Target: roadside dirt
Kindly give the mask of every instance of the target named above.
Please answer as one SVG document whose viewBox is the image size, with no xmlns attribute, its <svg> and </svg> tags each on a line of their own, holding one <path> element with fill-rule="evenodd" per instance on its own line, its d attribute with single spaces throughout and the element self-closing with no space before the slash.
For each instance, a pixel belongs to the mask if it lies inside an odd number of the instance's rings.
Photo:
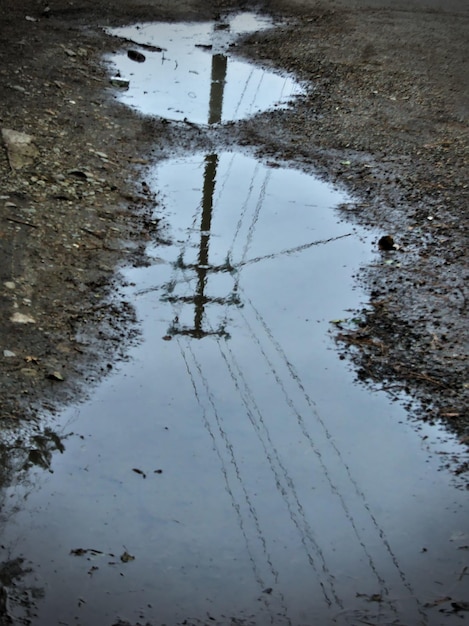
<svg viewBox="0 0 469 626">
<path fill-rule="evenodd" d="M 353 192 L 357 202 L 342 209 L 347 218 L 392 236 L 397 248 L 382 252 L 379 261 L 356 276 L 369 292 L 369 305 L 349 317 L 356 321 L 331 329 L 345 358 L 351 358 L 361 381 L 382 387 L 397 397 L 404 391 L 416 401 L 413 410 L 421 420 L 444 423 L 465 442 L 469 442 L 469 398 L 467 309 L 468 145 L 468 56 L 469 8 L 464 0 L 416 2 L 410 10 L 406 2 L 341 0 L 329 2 L 275 0 L 258 3 L 197 0 L 177 3 L 124 0 L 97 3 L 90 0 L 23 0 L 13 3 L 0 0 L 2 14 L 0 46 L 0 127 L 31 134 L 38 152 L 32 163 L 13 171 L 4 145 L 0 150 L 0 357 L 2 361 L 1 416 L 4 429 L 3 457 L 8 457 L 17 423 L 34 422 L 40 413 L 82 396 L 124 356 L 130 343 L 139 339 L 132 305 L 119 298 L 119 265 L 145 263 L 145 242 L 164 237 L 164 228 L 152 214 L 157 201 L 143 184 L 148 166 L 176 151 L 217 141 L 256 147 L 261 155 L 284 159 L 301 168 L 315 172 Z M 308 87 L 308 93 L 290 110 L 260 115 L 245 122 L 200 132 L 185 125 L 142 118 L 116 102 L 102 56 L 127 44 L 105 34 L 103 27 L 147 20 L 213 19 L 227 11 L 257 9 L 283 19 L 283 26 L 251 37 L 237 47 L 238 53 L 267 65 L 294 72 Z M 456 460 L 451 469 L 459 473 L 469 469 Z"/>
</svg>

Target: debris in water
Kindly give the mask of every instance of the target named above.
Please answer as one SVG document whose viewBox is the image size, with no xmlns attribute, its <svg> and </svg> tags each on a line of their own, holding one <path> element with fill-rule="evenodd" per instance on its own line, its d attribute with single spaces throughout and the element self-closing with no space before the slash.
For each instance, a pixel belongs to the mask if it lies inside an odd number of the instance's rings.
<svg viewBox="0 0 469 626">
<path fill-rule="evenodd" d="M 69 553 L 75 556 L 82 556 L 88 552 L 86 551 L 88 550 L 79 548 L 77 549 L 72 549 Z"/>
<path fill-rule="evenodd" d="M 137 51 L 133 50 L 129 50 L 127 54 L 130 59 L 136 62 L 141 63 L 145 61 L 146 59 L 145 55 Z"/>
<path fill-rule="evenodd" d="M 112 86 L 118 87 L 122 89 L 128 89 L 130 84 L 130 81 L 119 76 L 113 76 L 115 77 L 111 77 L 110 82 Z"/>
<path fill-rule="evenodd" d="M 70 552 L 71 555 L 78 556 L 82 556 L 89 553 L 89 554 L 96 555 L 100 555 L 104 554 L 102 551 L 94 549 L 87 549 L 80 548 L 76 549 L 72 549 Z"/>
<path fill-rule="evenodd" d="M 135 560 L 135 556 L 131 555 L 126 551 L 120 556 L 120 560 L 124 563 L 126 563 Z"/>
<path fill-rule="evenodd" d="M 433 608 L 440 605 L 450 601 L 452 597 L 447 596 L 445 597 L 439 598 L 434 601 L 426 603 L 424 606 L 426 608 Z"/>
</svg>

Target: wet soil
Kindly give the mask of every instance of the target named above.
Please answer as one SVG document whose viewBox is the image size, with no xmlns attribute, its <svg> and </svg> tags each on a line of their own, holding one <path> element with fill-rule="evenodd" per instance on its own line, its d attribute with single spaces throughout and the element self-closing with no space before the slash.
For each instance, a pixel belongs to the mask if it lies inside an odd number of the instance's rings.
<svg viewBox="0 0 469 626">
<path fill-rule="evenodd" d="M 151 216 L 157 200 L 143 182 L 150 165 L 165 157 L 214 144 L 254 146 L 260 155 L 286 160 L 306 171 L 313 171 L 353 192 L 358 201 L 342 209 L 350 221 L 372 226 L 393 237 L 397 248 L 382 251 L 381 260 L 357 276 L 369 292 L 369 305 L 353 315 L 357 326 L 333 329 L 340 348 L 353 362 L 360 380 L 386 388 L 392 395 L 404 390 L 416 401 L 415 414 L 427 421 L 441 421 L 468 442 L 467 307 L 468 36 L 469 10 L 464 0 L 418 2 L 410 10 L 405 2 L 339 0 L 333 3 L 282 0 L 260 3 L 257 8 L 284 20 L 280 28 L 251 36 L 237 46 L 238 53 L 266 65 L 292 71 L 309 89 L 293 108 L 255 116 L 250 120 L 204 130 L 185 123 L 143 118 L 117 102 L 102 55 L 127 48 L 129 44 L 106 34 L 101 28 L 148 20 L 212 19 L 223 12 L 247 7 L 242 1 L 157 3 L 118 0 L 105 2 L 54 0 L 47 4 L 31 0 L 11 3 L 1 0 L 0 81 L 0 126 L 33 135 L 38 154 L 33 163 L 12 171 L 5 148 L 0 149 L 0 257 L 1 416 L 4 426 L 4 472 L 13 471 L 12 450 L 21 447 L 15 442 L 14 425 L 83 395 L 126 354 L 127 347 L 139 337 L 131 304 L 119 298 L 121 280 L 115 269 L 124 264 L 146 264 L 145 245 L 150 237 L 164 239 L 164 226 Z M 41 460 L 55 444 L 52 435 L 41 448 Z"/>
</svg>

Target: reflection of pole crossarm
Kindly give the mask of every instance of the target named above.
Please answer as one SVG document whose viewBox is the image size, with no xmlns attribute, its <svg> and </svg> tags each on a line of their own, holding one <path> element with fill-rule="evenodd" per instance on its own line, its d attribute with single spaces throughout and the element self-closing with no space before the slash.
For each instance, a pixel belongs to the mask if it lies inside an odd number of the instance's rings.
<svg viewBox="0 0 469 626">
<path fill-rule="evenodd" d="M 193 303 L 197 307 L 202 307 L 206 304 L 212 303 L 221 305 L 240 304 L 240 298 L 234 294 L 230 294 L 229 296 L 225 297 L 210 297 L 197 295 L 191 296 L 167 296 L 163 298 L 163 301 L 174 303 L 180 302 L 185 303 Z"/>
<path fill-rule="evenodd" d="M 215 154 L 205 156 L 205 163 L 201 221 L 199 251 L 197 263 L 185 264 L 180 257 L 176 263 L 176 267 L 181 270 L 190 270 L 195 272 L 197 282 L 194 295 L 180 296 L 166 295 L 163 300 L 174 303 L 189 304 L 194 305 L 194 322 L 193 327 L 181 327 L 179 323 L 179 316 L 174 319 L 172 326 L 169 330 L 170 334 L 180 334 L 200 338 L 210 335 L 224 336 L 228 335 L 223 327 L 213 330 L 204 329 L 203 323 L 206 306 L 210 304 L 225 305 L 236 304 L 240 301 L 234 293 L 226 297 L 215 297 L 206 295 L 207 278 L 210 273 L 224 272 L 231 272 L 231 267 L 228 262 L 218 266 L 210 266 L 209 261 L 209 253 L 210 235 L 213 207 L 213 198 L 218 160 L 218 156 Z"/>
</svg>

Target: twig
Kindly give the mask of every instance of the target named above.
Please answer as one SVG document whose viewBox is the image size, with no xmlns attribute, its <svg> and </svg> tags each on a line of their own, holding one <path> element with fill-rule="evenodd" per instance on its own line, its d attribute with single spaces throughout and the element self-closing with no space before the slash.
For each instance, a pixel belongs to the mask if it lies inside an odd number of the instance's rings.
<svg viewBox="0 0 469 626">
<path fill-rule="evenodd" d="M 38 226 L 34 224 L 27 222 L 14 218 L 10 217 L 6 217 L 5 219 L 12 222 L 22 225 L 28 226 L 32 228 L 38 228 Z"/>
</svg>

